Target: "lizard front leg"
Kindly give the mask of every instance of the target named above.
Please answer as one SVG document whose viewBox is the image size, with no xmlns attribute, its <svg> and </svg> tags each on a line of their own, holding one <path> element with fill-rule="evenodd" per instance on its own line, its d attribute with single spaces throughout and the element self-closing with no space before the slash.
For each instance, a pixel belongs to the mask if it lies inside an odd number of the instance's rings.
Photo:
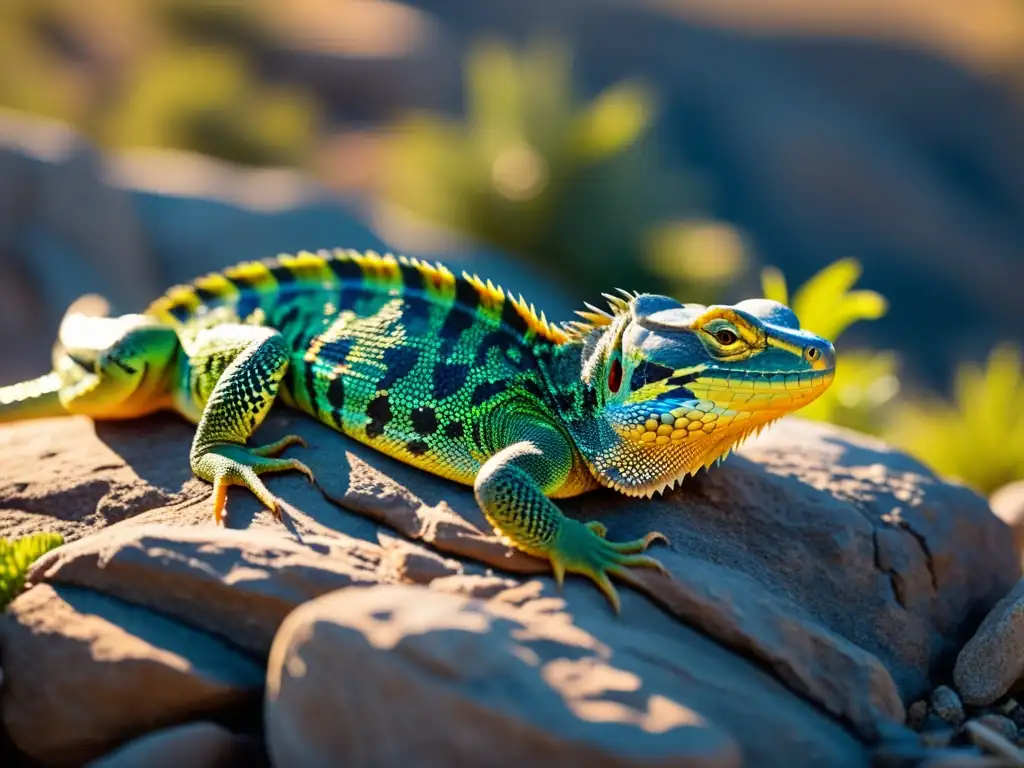
<svg viewBox="0 0 1024 768">
<path fill-rule="evenodd" d="M 474 484 L 475 496 L 487 520 L 508 544 L 528 553 L 549 560 L 557 582 L 561 585 L 567 571 L 581 574 L 591 578 L 608 598 L 618 614 L 620 607 L 619 596 L 609 577 L 614 576 L 635 585 L 636 580 L 628 569 L 632 566 L 650 567 L 665 572 L 664 566 L 657 560 L 642 553 L 653 541 L 666 538 L 655 531 L 638 540 L 618 543 L 605 540 L 606 527 L 597 521 L 585 524 L 565 516 L 546 494 L 555 492 L 566 480 L 572 468 L 572 450 L 567 438 L 557 429 L 541 422 L 523 419 L 518 422 L 517 429 L 525 438 L 508 446 L 494 455 L 481 467 Z"/>
<path fill-rule="evenodd" d="M 275 457 L 291 444 L 305 445 L 300 437 L 291 435 L 266 446 L 247 448 L 245 444 L 267 415 L 276 397 L 281 380 L 287 370 L 289 351 L 285 339 L 273 329 L 248 326 L 220 326 L 198 338 L 194 357 L 190 356 L 194 391 L 203 399 L 203 393 L 208 390 L 191 449 L 190 460 L 193 473 L 214 484 L 214 520 L 221 523 L 228 485 L 243 485 L 251 491 L 277 516 L 279 512 L 278 502 L 258 476 L 263 473 L 296 470 L 313 479 L 312 471 L 298 460 Z"/>
</svg>

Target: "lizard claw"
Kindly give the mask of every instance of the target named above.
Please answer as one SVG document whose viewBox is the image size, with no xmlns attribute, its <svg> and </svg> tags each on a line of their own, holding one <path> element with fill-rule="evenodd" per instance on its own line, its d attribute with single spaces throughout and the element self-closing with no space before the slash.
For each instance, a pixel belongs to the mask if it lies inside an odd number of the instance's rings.
<svg viewBox="0 0 1024 768">
<path fill-rule="evenodd" d="M 667 538 L 659 532 L 652 532 L 637 540 L 617 543 L 608 541 L 604 536 L 607 528 L 597 521 L 585 524 L 566 518 L 551 551 L 547 552 L 557 582 L 561 584 L 566 571 L 578 573 L 591 578 L 613 606 L 614 612 L 619 613 L 621 605 L 618 593 L 611 581 L 610 574 L 633 586 L 642 586 L 630 568 L 635 567 L 653 568 L 666 576 L 670 573 L 660 561 L 642 553 L 652 543 L 659 540 L 667 542 Z"/>
<path fill-rule="evenodd" d="M 315 476 L 310 468 L 296 459 L 277 458 L 273 456 L 290 445 L 297 444 L 302 440 L 294 436 L 289 436 L 269 445 L 250 449 L 240 445 L 222 443 L 210 447 L 196 460 L 196 475 L 212 480 L 214 488 L 213 501 L 214 520 L 220 525 L 223 520 L 228 485 L 238 485 L 246 487 L 269 509 L 276 519 L 281 520 L 279 503 L 258 475 L 275 472 L 301 471 L 311 482 L 315 482 Z"/>
</svg>

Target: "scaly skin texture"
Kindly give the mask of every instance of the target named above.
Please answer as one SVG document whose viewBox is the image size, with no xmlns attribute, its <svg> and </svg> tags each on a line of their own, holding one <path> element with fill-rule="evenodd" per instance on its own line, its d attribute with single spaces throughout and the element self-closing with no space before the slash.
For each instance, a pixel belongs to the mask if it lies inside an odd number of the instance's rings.
<svg viewBox="0 0 1024 768">
<path fill-rule="evenodd" d="M 567 519 L 552 501 L 605 485 L 628 495 L 648 496 L 719 460 L 748 435 L 816 398 L 832 381 L 835 357 L 830 343 L 803 330 L 788 307 L 759 298 L 731 306 L 684 305 L 668 297 L 625 293 L 609 298 L 608 312 L 588 305 L 579 321 L 558 326 L 489 282 L 411 259 L 338 251 L 302 254 L 243 264 L 172 289 L 141 315 L 97 319 L 69 313 L 62 326 L 51 375 L 0 390 L 0 421 L 70 412 L 101 418 L 132 418 L 160 409 L 174 409 L 198 425 L 189 459 L 194 473 L 214 485 L 214 515 L 220 521 L 228 484 L 245 485 L 276 513 L 278 505 L 259 475 L 292 469 L 313 475 L 299 460 L 276 458 L 296 437 L 255 448 L 246 445 L 276 400 L 306 412 L 323 423 L 404 462 L 472 487 L 485 517 L 508 544 L 549 561 L 560 583 L 567 571 L 590 576 L 619 610 L 611 575 L 632 583 L 631 566 L 662 567 L 642 551 L 661 534 L 621 543 L 607 541 L 603 525 Z"/>
</svg>

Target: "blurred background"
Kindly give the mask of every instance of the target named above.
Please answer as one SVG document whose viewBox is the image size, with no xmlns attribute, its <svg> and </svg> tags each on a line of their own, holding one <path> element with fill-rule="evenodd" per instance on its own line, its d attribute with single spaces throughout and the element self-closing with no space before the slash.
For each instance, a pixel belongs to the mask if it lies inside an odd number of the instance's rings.
<svg viewBox="0 0 1024 768">
<path fill-rule="evenodd" d="M 0 5 L 0 384 L 43 373 L 63 309 L 83 292 L 100 292 L 120 311 L 138 311 L 169 285 L 243 259 L 338 245 L 444 259 L 524 293 L 551 317 L 569 319 L 574 308 L 617 285 L 706 303 L 766 295 L 790 301 L 805 325 L 837 341 L 841 364 L 835 385 L 803 414 L 882 436 L 985 494 L 1013 492 L 1023 510 L 1024 461 L 1024 4 L 1015 0 L 620 0 L 411 0 L 4 0 Z"/>
</svg>

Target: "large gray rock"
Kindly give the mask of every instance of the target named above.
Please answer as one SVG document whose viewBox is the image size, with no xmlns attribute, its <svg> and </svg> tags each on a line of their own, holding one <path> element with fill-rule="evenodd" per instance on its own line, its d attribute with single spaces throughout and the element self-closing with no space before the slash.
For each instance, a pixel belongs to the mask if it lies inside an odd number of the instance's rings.
<svg viewBox="0 0 1024 768">
<path fill-rule="evenodd" d="M 539 633 L 566 624 L 580 628 L 615 657 L 636 657 L 638 685 L 657 686 L 698 674 L 697 692 L 669 687 L 659 693 L 714 726 L 711 741 L 670 736 L 648 749 L 591 741 L 598 754 L 611 761 L 656 755 L 682 761 L 710 756 L 727 761 L 733 747 L 789 765 L 798 740 L 831 765 L 862 758 L 860 745 L 900 741 L 905 704 L 933 688 L 931 675 L 974 628 L 969 617 L 983 614 L 1021 575 L 1012 540 L 981 498 L 959 486 L 944 484 L 912 460 L 873 440 L 794 419 L 785 421 L 718 468 L 661 497 L 638 501 L 601 491 L 561 503 L 570 514 L 604 521 L 614 538 L 635 538 L 656 527 L 673 542 L 654 551 L 673 574 L 640 573 L 645 595 L 622 586 L 623 615 L 616 617 L 591 583 L 576 577 L 558 590 L 545 563 L 504 547 L 488 528 L 468 489 L 402 465 L 289 410 L 273 414 L 257 438 L 268 441 L 292 432 L 303 435 L 311 448 L 293 452 L 314 468 L 319 488 L 298 474 L 268 476 L 269 485 L 285 502 L 282 524 L 241 488 L 229 492 L 227 530 L 213 526 L 208 486 L 189 477 L 186 462 L 193 427 L 171 416 L 98 425 L 78 418 L 6 426 L 0 432 L 4 453 L 19 459 L 0 484 L 0 526 L 19 531 L 59 527 L 75 542 L 40 559 L 30 579 L 156 611 L 196 633 L 213 633 L 262 660 L 287 612 L 329 591 L 373 585 L 429 585 L 414 602 L 439 592 L 460 598 L 458 611 L 489 615 L 496 605 L 522 608 L 513 619 Z M 691 657 L 733 681 L 722 689 L 678 660 Z M 59 700 L 36 703 L 36 719 L 60 722 L 68 716 Z M 570 718 L 551 732 L 556 740 L 587 726 Z M 554 701 L 566 691 L 540 687 L 527 687 L 543 701 Z M 486 619 L 485 646 L 507 626 Z M 458 753 L 458 732 L 435 733 Z M 81 679 L 104 672 L 83 661 Z M 345 624 L 333 612 L 324 621 Z M 165 724 L 182 721 L 171 711 Z"/>
<path fill-rule="evenodd" d="M 0 648 L 4 672 L 3 723 L 18 748 L 32 758 L 46 764 L 79 764 L 100 756 L 126 740 L 162 726 L 180 723 L 214 712 L 236 714 L 252 704 L 262 688 L 262 668 L 221 641 L 145 610 L 86 589 L 40 585 L 19 596 L 0 617 Z"/>
<path fill-rule="evenodd" d="M 862 765 L 865 756 L 853 739 L 750 662 L 741 660 L 694 631 L 678 626 L 648 603 L 634 605 L 625 624 L 603 611 L 576 613 L 547 589 L 545 600 L 517 586 L 485 601 L 413 587 L 379 587 L 335 593 L 302 606 L 288 618 L 275 641 L 268 672 L 266 712 L 268 750 L 275 765 L 456 765 L 477 763 L 485 753 L 487 765 L 716 766 L 807 764 L 837 766 Z"/>
</svg>

